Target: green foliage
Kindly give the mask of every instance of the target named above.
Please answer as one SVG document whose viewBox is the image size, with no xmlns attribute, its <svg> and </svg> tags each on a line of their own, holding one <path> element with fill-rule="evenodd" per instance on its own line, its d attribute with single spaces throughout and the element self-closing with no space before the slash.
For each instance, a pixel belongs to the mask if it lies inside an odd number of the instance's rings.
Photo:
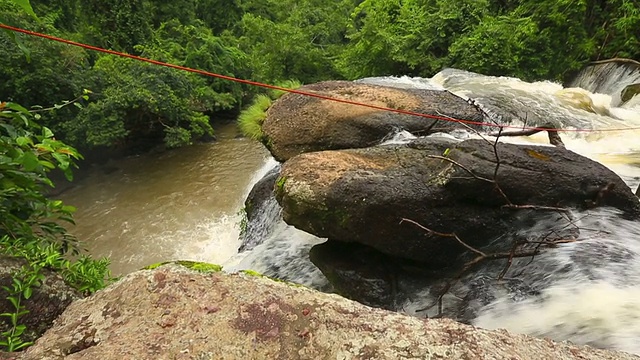
<svg viewBox="0 0 640 360">
<path fill-rule="evenodd" d="M 349 35 L 350 41 L 340 59 L 340 68 L 345 76 L 352 78 L 380 75 L 403 74 L 426 76 L 431 76 L 445 65 L 449 46 L 467 30 L 479 23 L 487 12 L 489 4 L 486 0 L 463 0 L 459 1 L 441 0 L 411 0 L 400 2 L 392 0 L 364 0 L 353 13 Z"/>
<path fill-rule="evenodd" d="M 48 199 L 42 192 L 44 185 L 54 186 L 47 176 L 48 171 L 55 168 L 61 169 L 70 180 L 72 176 L 71 170 L 75 165 L 74 161 L 82 157 L 74 149 L 55 139 L 50 129 L 41 127 L 34 122 L 32 114 L 24 108 L 14 103 L 1 103 L 0 109 L 0 180 L 0 236 L 6 235 L 17 242 L 25 238 L 39 238 L 44 244 L 55 243 L 65 252 L 74 246 L 75 241 L 59 223 L 62 222 L 73 223 L 71 216 L 75 208 L 64 205 L 61 201 Z"/>
<path fill-rule="evenodd" d="M 539 29 L 536 23 L 530 17 L 524 18 L 515 18 L 507 16 L 499 17 L 487 17 L 466 36 L 458 38 L 450 47 L 449 57 L 453 67 L 466 69 L 488 75 L 499 75 L 508 74 L 525 79 L 530 78 L 533 69 L 543 69 L 535 50 L 540 44 L 538 35 Z M 546 74 L 535 74 L 540 76 Z"/>
<path fill-rule="evenodd" d="M 310 83 L 325 79 L 340 77 L 333 60 L 340 51 L 346 29 L 348 15 L 355 1 L 351 0 L 337 1 L 328 6 L 326 2 L 318 0 L 288 1 L 265 0 L 248 2 L 245 6 L 248 11 L 242 18 L 237 27 L 238 45 L 247 54 L 249 66 L 252 70 L 252 79 L 271 83 L 282 79 L 295 78 L 305 83 Z"/>
<path fill-rule="evenodd" d="M 263 136 L 261 128 L 263 123 L 266 118 L 266 111 L 271 105 L 273 100 L 268 95 L 257 95 L 254 99 L 250 106 L 241 112 L 238 118 L 238 124 L 242 133 L 247 137 L 256 140 L 261 140 Z"/>
<path fill-rule="evenodd" d="M 201 272 L 218 272 L 223 270 L 222 266 L 216 264 L 212 264 L 201 262 L 182 260 L 177 261 L 169 261 L 152 264 L 147 266 L 142 269 L 147 270 L 152 270 L 164 265 L 174 263 L 187 268 Z"/>
<path fill-rule="evenodd" d="M 23 266 L 18 273 L 14 275 L 11 286 L 1 286 L 8 294 L 7 299 L 12 305 L 15 311 L 0 314 L 0 317 L 9 318 L 9 329 L 0 334 L 0 346 L 10 352 L 18 351 L 33 344 L 33 342 L 22 340 L 21 336 L 27 329 L 25 325 L 19 323 L 19 317 L 28 313 L 28 311 L 22 301 L 30 298 L 33 292 L 33 288 L 40 286 L 45 277 L 40 273 L 41 267 L 31 263 L 30 266 Z"/>
<path fill-rule="evenodd" d="M 281 88 L 293 89 L 297 89 L 301 87 L 302 85 L 301 81 L 295 80 L 284 80 L 286 81 L 281 81 L 276 83 L 276 87 L 277 86 Z M 268 94 L 271 99 L 275 100 L 279 98 L 286 93 L 286 91 L 278 89 L 269 89 Z"/>
<path fill-rule="evenodd" d="M 140 47 L 145 55 L 162 61 L 232 77 L 241 77 L 249 72 L 246 66 L 246 55 L 225 38 L 214 36 L 211 30 L 205 27 L 201 21 L 194 19 L 190 25 L 184 25 L 175 20 L 163 23 L 154 34 L 154 42 Z M 212 77 L 204 77 L 200 83 L 208 85 L 201 88 L 200 103 L 196 104 L 199 111 L 212 112 L 227 110 L 237 105 L 244 95 L 244 90 L 240 84 L 226 80 Z"/>
<path fill-rule="evenodd" d="M 80 20 L 82 18 L 81 29 L 82 39 L 91 44 L 113 50 L 135 53 L 135 46 L 146 42 L 151 39 L 152 29 L 152 12 L 151 2 L 144 0 L 83 0 L 77 2 Z"/>
<path fill-rule="evenodd" d="M 267 95 L 261 94 L 255 96 L 251 104 L 238 115 L 238 125 L 243 135 L 252 139 L 261 141 L 263 140 L 262 125 L 266 117 L 266 112 L 274 101 L 286 93 L 284 90 L 272 89 L 267 91 Z M 281 88 L 296 89 L 302 85 L 298 80 L 288 80 L 286 81 L 279 82 L 275 85 Z"/>
<path fill-rule="evenodd" d="M 207 96 L 213 93 L 205 87 L 203 79 L 191 74 L 149 64 L 111 56 L 102 56 L 87 76 L 95 93 L 95 101 L 90 103 L 80 111 L 77 117 L 61 124 L 70 141 L 76 144 L 89 147 L 102 145 L 107 146 L 118 145 L 126 147 L 133 143 L 153 142 L 157 139 L 166 139 L 166 145 L 170 147 L 189 144 L 191 139 L 213 133 L 207 116 L 195 109 L 199 106 L 206 108 L 211 99 Z"/>
<path fill-rule="evenodd" d="M 36 123 L 32 112 L 17 104 L 2 102 L 0 106 L 0 254 L 26 259 L 28 265 L 13 277 L 12 285 L 3 289 L 9 293 L 7 298 L 14 307 L 14 312 L 0 314 L 9 321 L 10 329 L 1 334 L 0 345 L 9 351 L 18 350 L 31 344 L 20 339 L 26 328 L 19 323 L 19 317 L 26 313 L 22 300 L 28 300 L 34 288 L 39 286 L 42 278 L 41 269 L 47 268 L 59 271 L 68 283 L 81 291 L 93 292 L 104 286 L 109 279 L 108 260 L 104 259 L 96 261 L 84 256 L 75 261 L 66 260 L 66 254 L 79 254 L 78 241 L 69 234 L 62 224 L 73 224 L 72 214 L 76 209 L 44 195 L 44 186 L 54 186 L 46 173 L 55 168 L 62 171 L 68 179 L 72 178 L 71 170 L 80 156 L 75 149 L 55 139 L 51 130 Z"/>
</svg>

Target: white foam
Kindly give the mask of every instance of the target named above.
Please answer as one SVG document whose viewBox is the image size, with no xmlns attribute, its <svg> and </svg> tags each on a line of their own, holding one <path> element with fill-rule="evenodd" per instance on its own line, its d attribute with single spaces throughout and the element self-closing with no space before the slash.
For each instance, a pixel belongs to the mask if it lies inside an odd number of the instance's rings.
<svg viewBox="0 0 640 360">
<path fill-rule="evenodd" d="M 515 303 L 503 298 L 494 303 L 474 321 L 474 325 L 490 329 L 504 328 L 514 332 L 523 333 L 543 337 L 550 337 L 556 340 L 567 340 L 577 343 L 616 349 L 640 354 L 640 289 L 636 284 L 620 288 L 604 281 L 588 284 L 567 280 L 544 291 L 540 298 L 534 298 Z"/>
</svg>

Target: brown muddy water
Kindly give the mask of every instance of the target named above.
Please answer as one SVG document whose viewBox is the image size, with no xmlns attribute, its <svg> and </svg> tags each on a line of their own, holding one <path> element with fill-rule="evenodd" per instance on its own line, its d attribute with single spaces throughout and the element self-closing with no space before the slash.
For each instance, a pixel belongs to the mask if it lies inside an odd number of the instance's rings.
<svg viewBox="0 0 640 360">
<path fill-rule="evenodd" d="M 84 247 L 95 257 L 110 256 L 113 275 L 126 274 L 153 263 L 170 260 L 181 259 L 222 263 L 235 254 L 239 245 L 238 240 L 240 216 L 239 211 L 254 179 L 269 157 L 268 153 L 259 142 L 239 137 L 235 123 L 216 128 L 217 141 L 206 144 L 199 144 L 159 154 L 149 154 L 122 159 L 108 164 L 109 172 L 103 167 L 94 169 L 71 189 L 58 196 L 68 204 L 76 206 L 78 210 L 75 216 L 77 225 L 70 230 L 82 241 Z"/>
</svg>

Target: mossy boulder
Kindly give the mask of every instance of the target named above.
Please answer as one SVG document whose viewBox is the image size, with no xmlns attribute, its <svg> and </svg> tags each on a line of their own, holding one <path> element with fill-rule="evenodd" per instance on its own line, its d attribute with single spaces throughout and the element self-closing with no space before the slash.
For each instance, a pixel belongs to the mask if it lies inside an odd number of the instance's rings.
<svg viewBox="0 0 640 360">
<path fill-rule="evenodd" d="M 267 117 L 262 126 L 263 141 L 274 157 L 281 162 L 301 153 L 323 150 L 358 148 L 368 147 L 379 143 L 394 131 L 405 130 L 415 134 L 424 135 L 435 132 L 444 132 L 465 126 L 457 123 L 397 113 L 317 98 L 293 93 L 288 93 L 278 100 L 268 110 Z M 344 81 L 329 81 L 303 86 L 300 90 L 310 92 L 329 97 L 383 107 L 410 111 L 425 114 L 477 121 L 483 121 L 483 114 L 479 109 L 465 100 L 446 91 L 415 89 L 404 89 Z"/>
<path fill-rule="evenodd" d="M 320 237 L 347 242 L 358 242 L 390 255 L 423 262 L 439 267 L 449 265 L 467 249 L 453 239 L 423 230 L 402 220 L 411 219 L 439 233 L 454 233 L 473 246 L 481 247 L 493 242 L 500 235 L 518 230 L 515 224 L 524 216 L 533 220 L 544 211 L 518 209 L 507 205 L 529 205 L 543 207 L 589 208 L 596 206 L 610 206 L 620 209 L 628 216 L 637 217 L 640 212 L 638 199 L 617 175 L 602 165 L 568 150 L 546 146 L 518 145 L 498 143 L 495 149 L 492 143 L 482 140 L 468 140 L 458 143 L 436 138 L 424 138 L 405 145 L 391 145 L 357 149 L 308 153 L 294 157 L 284 164 L 280 176 L 282 186 L 276 186 L 276 197 L 283 208 L 283 218 L 289 224 Z M 496 188 L 496 182 L 506 197 Z"/>
</svg>

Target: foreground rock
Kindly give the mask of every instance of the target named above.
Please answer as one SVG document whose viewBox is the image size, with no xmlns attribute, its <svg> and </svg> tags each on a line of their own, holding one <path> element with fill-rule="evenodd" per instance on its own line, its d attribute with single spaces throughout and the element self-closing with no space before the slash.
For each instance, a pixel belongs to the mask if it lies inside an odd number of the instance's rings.
<svg viewBox="0 0 640 360">
<path fill-rule="evenodd" d="M 385 111 L 290 93 L 285 95 L 270 108 L 263 126 L 264 142 L 277 160 L 284 161 L 296 155 L 312 151 L 369 147 L 379 143 L 390 134 L 401 129 L 420 135 L 425 135 L 439 131 L 448 131 L 462 126 L 460 124 Z M 325 96 L 383 107 L 406 110 L 420 113 L 483 122 L 483 115 L 480 110 L 463 99 L 445 91 L 413 89 L 403 89 L 343 81 L 330 81 L 304 86 L 300 90 L 317 93 Z"/>
<path fill-rule="evenodd" d="M 41 287 L 34 287 L 31 298 L 23 301 L 28 312 L 19 318 L 19 323 L 26 325 L 27 329 L 22 337 L 22 341 L 32 341 L 36 339 L 52 326 L 53 322 L 65 309 L 73 301 L 83 297 L 80 293 L 66 284 L 60 275 L 55 272 L 46 269 L 41 271 L 44 276 Z M 6 256 L 0 256 L 0 287 L 11 287 L 14 275 L 24 266 L 28 265 L 25 260 Z M 0 313 L 10 313 L 15 312 L 15 308 L 7 299 L 8 293 L 4 288 L 0 288 Z M 0 332 L 8 331 L 10 323 L 8 317 L 2 317 L 0 323 Z"/>
<path fill-rule="evenodd" d="M 492 143 L 481 140 L 469 140 L 458 143 L 432 138 L 427 138 L 404 145 L 383 146 L 361 149 L 309 153 L 292 158 L 283 165 L 280 178 L 276 183 L 276 195 L 283 208 L 283 216 L 286 222 L 312 234 L 334 240 L 359 242 L 387 254 L 439 266 L 448 265 L 467 249 L 454 240 L 427 232 L 409 223 L 400 223 L 403 218 L 412 219 L 440 233 L 454 233 L 473 246 L 485 246 L 499 236 L 518 230 L 518 221 L 535 221 L 537 215 L 550 212 L 543 210 L 524 210 L 510 205 L 588 208 L 598 206 L 615 207 L 634 217 L 640 213 L 639 200 L 617 175 L 602 165 L 565 149 L 529 145 L 497 144 L 500 162 L 496 180 L 507 199 L 497 190 L 493 181 L 497 163 Z"/>
<path fill-rule="evenodd" d="M 218 273 L 199 273 L 174 265 L 167 265 L 156 269 L 136 272 L 89 298 L 73 303 L 50 330 L 19 358 L 24 360 L 95 359 L 108 360 L 137 359 L 362 359 L 555 359 L 639 359 L 632 355 L 511 334 L 504 331 L 487 331 L 447 320 L 425 320 L 367 307 L 334 295 L 328 295 L 259 277 Z"/>
</svg>

